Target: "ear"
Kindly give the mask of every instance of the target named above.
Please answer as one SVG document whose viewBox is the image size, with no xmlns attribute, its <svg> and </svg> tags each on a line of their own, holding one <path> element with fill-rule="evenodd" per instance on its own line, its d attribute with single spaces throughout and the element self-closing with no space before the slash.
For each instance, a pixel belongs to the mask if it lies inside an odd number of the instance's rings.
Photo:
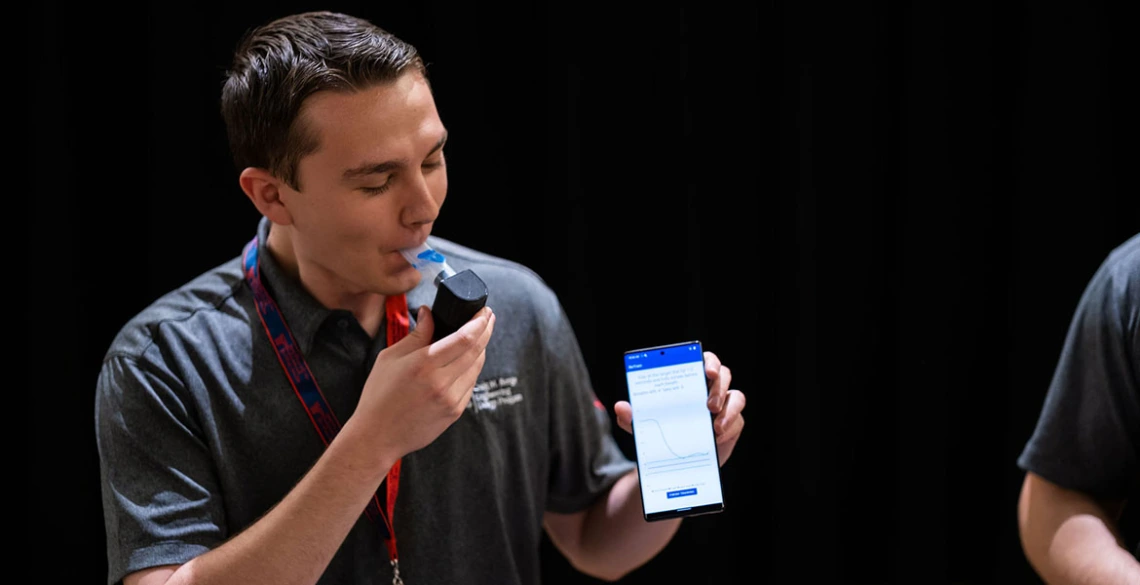
<svg viewBox="0 0 1140 585">
<path fill-rule="evenodd" d="M 262 215 L 268 218 L 273 224 L 288 225 L 292 223 L 292 217 L 282 198 L 282 191 L 290 188 L 263 168 L 249 167 L 242 171 L 239 177 L 239 183 L 243 191 Z"/>
</svg>

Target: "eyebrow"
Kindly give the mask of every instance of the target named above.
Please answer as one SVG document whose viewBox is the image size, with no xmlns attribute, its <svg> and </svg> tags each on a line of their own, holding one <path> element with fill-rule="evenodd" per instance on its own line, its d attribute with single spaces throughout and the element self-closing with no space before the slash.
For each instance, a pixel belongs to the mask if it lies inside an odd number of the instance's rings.
<svg viewBox="0 0 1140 585">
<path fill-rule="evenodd" d="M 345 170 L 342 174 L 342 180 L 348 181 L 369 175 L 384 173 L 389 171 L 407 166 L 408 160 L 403 158 L 377 163 L 367 163 Z M 442 149 L 448 138 L 448 133 L 445 129 L 443 134 L 429 152 L 427 157 Z"/>
</svg>

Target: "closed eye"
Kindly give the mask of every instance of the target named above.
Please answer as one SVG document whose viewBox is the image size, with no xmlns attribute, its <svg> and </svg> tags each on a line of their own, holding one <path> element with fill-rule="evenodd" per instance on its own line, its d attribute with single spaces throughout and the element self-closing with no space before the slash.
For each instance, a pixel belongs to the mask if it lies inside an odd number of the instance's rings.
<svg viewBox="0 0 1140 585">
<path fill-rule="evenodd" d="M 389 173 L 386 180 L 382 185 L 373 187 L 371 186 L 366 186 L 359 188 L 364 192 L 371 195 L 377 195 L 385 192 L 390 189 L 395 179 L 395 173 Z"/>
<path fill-rule="evenodd" d="M 383 193 L 390 189 L 396 178 L 396 173 L 392 172 L 387 175 L 387 179 L 382 185 L 373 187 L 369 186 L 359 188 L 368 195 L 378 195 Z M 445 163 L 441 155 L 440 159 L 433 161 L 426 161 L 420 166 L 424 169 L 430 171 L 443 167 Z"/>
</svg>

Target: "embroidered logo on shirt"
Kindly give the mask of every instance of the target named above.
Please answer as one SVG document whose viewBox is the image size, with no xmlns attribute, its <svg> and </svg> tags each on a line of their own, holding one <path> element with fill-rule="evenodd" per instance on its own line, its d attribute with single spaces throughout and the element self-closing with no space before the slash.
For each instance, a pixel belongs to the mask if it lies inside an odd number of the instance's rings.
<svg viewBox="0 0 1140 585">
<path fill-rule="evenodd" d="M 519 380 L 516 376 L 491 378 L 487 380 L 479 381 L 474 387 L 472 397 L 466 408 L 476 412 L 487 411 L 493 411 L 502 406 L 515 406 L 524 399 L 523 394 L 514 392 Z"/>
</svg>

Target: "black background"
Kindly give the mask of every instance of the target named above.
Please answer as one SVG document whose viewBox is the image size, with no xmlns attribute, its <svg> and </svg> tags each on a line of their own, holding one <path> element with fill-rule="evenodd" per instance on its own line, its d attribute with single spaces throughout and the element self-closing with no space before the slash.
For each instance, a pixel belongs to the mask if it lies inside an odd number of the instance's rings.
<svg viewBox="0 0 1140 585">
<path fill-rule="evenodd" d="M 620 357 L 624 349 L 697 338 L 732 368 L 734 385 L 747 393 L 746 429 L 724 473 L 727 511 L 686 521 L 668 549 L 622 582 L 742 583 L 823 580 L 830 583 L 1036 583 L 1017 541 L 1015 504 L 1021 477 L 1014 460 L 1033 428 L 1073 307 L 1104 254 L 1140 229 L 1131 144 L 1136 133 L 1132 14 L 1109 2 L 1058 3 L 653 3 L 637 9 L 616 2 L 495 5 L 373 2 L 151 3 L 133 7 L 47 2 L 28 4 L 14 21 L 9 72 L 10 122 L 28 127 L 9 175 L 26 181 L 14 221 L 25 230 L 27 301 L 15 310 L 28 326 L 13 363 L 28 381 L 8 393 L 26 425 L 17 448 L 30 462 L 22 476 L 27 527 L 16 536 L 52 575 L 99 584 L 106 570 L 93 416 L 94 384 L 101 357 L 118 327 L 158 295 L 240 252 L 259 216 L 237 187 L 217 109 L 221 75 L 243 30 L 289 12 L 328 7 L 368 18 L 416 45 L 425 56 L 449 139 L 449 197 L 434 233 L 530 265 L 558 292 L 574 324 L 601 400 L 623 398 Z M 544 543 L 547 583 L 590 583 Z"/>
</svg>

